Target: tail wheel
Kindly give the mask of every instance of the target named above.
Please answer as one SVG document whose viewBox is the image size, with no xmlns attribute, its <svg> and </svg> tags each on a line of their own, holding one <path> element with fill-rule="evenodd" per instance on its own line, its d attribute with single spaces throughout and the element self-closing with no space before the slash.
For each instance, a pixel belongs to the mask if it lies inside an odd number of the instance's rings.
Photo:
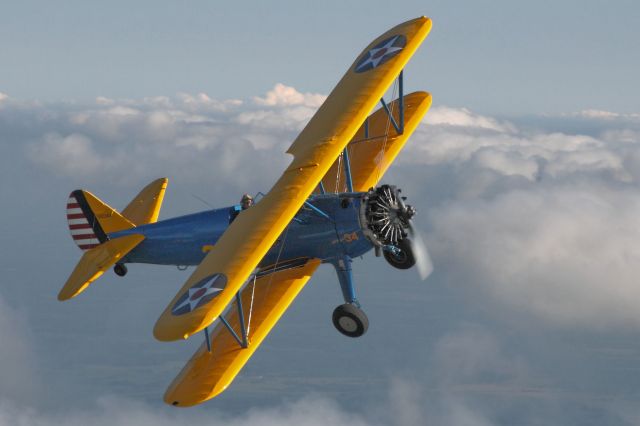
<svg viewBox="0 0 640 426">
<path fill-rule="evenodd" d="M 368 330 L 368 319 L 364 311 L 352 304 L 344 304 L 339 306 L 334 310 L 332 318 L 334 325 L 338 331 L 346 336 L 354 338 L 362 336 Z"/>
<path fill-rule="evenodd" d="M 116 263 L 113 269 L 116 275 L 123 277 L 127 274 L 127 268 L 124 264 L 118 263 Z"/>
<path fill-rule="evenodd" d="M 383 254 L 388 263 L 395 268 L 400 269 L 408 269 L 414 266 L 416 262 L 413 252 L 411 248 L 411 243 L 408 238 L 404 238 L 395 246 L 399 251 L 395 253 L 390 251 L 385 250 Z"/>
</svg>

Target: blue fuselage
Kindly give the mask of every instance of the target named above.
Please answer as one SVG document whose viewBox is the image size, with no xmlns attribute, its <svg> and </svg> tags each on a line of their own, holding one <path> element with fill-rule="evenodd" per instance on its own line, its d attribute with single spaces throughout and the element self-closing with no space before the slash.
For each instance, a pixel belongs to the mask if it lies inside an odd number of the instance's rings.
<svg viewBox="0 0 640 426">
<path fill-rule="evenodd" d="M 325 262 L 335 263 L 337 259 L 361 256 L 373 247 L 372 243 L 364 236 L 359 218 L 360 198 L 341 198 L 335 194 L 311 196 L 309 203 L 323 213 L 318 212 L 308 206 L 304 206 L 298 213 L 259 265 L 265 267 L 282 261 L 300 258 L 318 258 Z M 146 239 L 123 259 L 121 263 L 142 263 L 187 266 L 199 264 L 209 250 L 223 234 L 236 214 L 242 214 L 237 205 L 178 217 L 111 234 L 112 238 L 134 233 L 144 235 Z"/>
</svg>

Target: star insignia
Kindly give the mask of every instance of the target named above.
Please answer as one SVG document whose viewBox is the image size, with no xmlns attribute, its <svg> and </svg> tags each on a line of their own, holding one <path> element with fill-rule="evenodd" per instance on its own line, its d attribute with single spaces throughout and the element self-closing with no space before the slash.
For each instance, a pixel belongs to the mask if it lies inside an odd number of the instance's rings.
<svg viewBox="0 0 640 426">
<path fill-rule="evenodd" d="M 404 47 L 406 43 L 405 37 L 401 35 L 396 35 L 379 43 L 368 51 L 356 64 L 355 71 L 357 73 L 363 72 L 375 68 L 384 63 L 399 53 Z"/>
<path fill-rule="evenodd" d="M 223 290 L 226 284 L 226 277 L 222 274 L 215 274 L 200 281 L 187 290 L 178 300 L 174 305 L 172 312 L 173 315 L 182 315 L 188 313 L 212 300 L 217 294 Z"/>
</svg>

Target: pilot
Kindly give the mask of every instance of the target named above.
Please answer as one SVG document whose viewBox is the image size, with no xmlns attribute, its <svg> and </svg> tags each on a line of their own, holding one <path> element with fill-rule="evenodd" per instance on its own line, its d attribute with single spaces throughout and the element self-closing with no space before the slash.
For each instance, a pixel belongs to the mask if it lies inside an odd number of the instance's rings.
<svg viewBox="0 0 640 426">
<path fill-rule="evenodd" d="M 252 196 L 248 194 L 244 194 L 241 199 L 239 205 L 235 205 L 230 208 L 229 215 L 229 223 L 233 222 L 240 212 L 247 209 L 253 205 L 254 201 Z"/>
<path fill-rule="evenodd" d="M 245 210 L 252 206 L 253 206 L 254 202 L 253 197 L 246 193 L 242 196 L 240 204 L 243 211 L 244 210 Z"/>
</svg>

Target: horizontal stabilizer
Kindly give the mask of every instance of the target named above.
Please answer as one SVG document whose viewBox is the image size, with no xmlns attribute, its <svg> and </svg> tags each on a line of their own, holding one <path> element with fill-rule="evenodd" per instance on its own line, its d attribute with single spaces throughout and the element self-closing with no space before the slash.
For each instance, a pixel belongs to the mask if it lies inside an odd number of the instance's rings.
<svg viewBox="0 0 640 426">
<path fill-rule="evenodd" d="M 70 299 L 78 295 L 94 281 L 119 260 L 144 240 L 144 236 L 139 234 L 133 234 L 110 240 L 86 251 L 83 255 L 76 267 L 58 295 L 58 300 L 62 301 Z"/>
<path fill-rule="evenodd" d="M 299 267 L 283 270 L 262 276 L 247 285 L 241 293 L 241 297 L 244 313 L 244 322 L 247 326 L 248 336 L 248 348 L 242 348 L 225 326 L 219 322 L 211 334 L 211 353 L 204 342 L 175 379 L 166 391 L 164 399 L 167 404 L 178 406 L 190 406 L 198 404 L 216 396 L 227 388 L 310 278 L 320 263 L 320 259 L 312 259 Z M 237 334 L 241 336 L 237 306 L 235 303 L 224 317 Z"/>
</svg>

